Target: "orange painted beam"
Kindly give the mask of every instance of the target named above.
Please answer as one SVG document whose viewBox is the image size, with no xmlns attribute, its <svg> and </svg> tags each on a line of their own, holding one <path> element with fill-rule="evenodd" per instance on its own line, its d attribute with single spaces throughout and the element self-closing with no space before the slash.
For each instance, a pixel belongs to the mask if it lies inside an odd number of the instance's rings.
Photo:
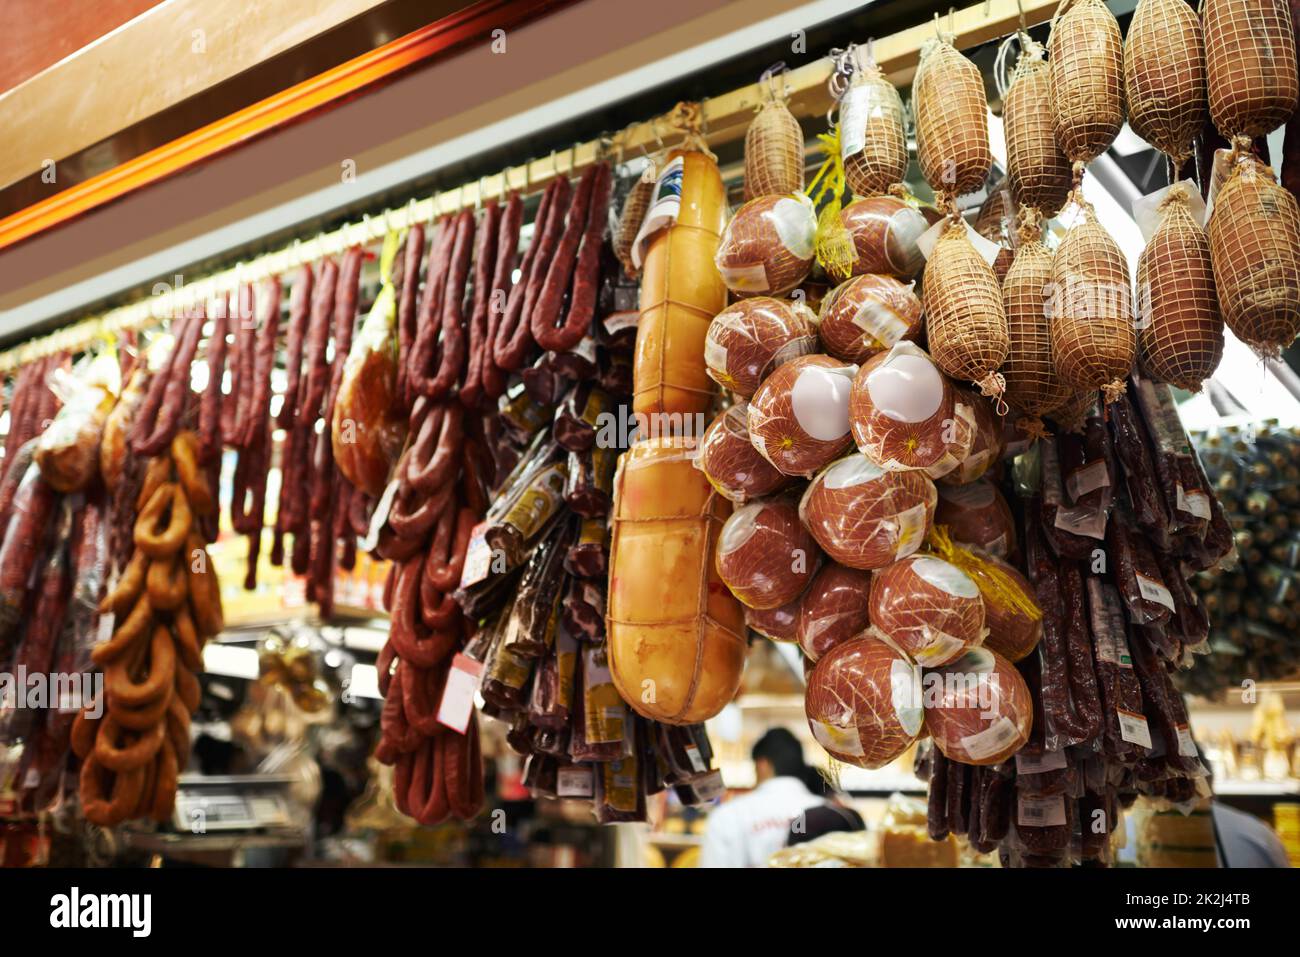
<svg viewBox="0 0 1300 957">
<path fill-rule="evenodd" d="M 572 0 L 482 0 L 472 6 L 437 21 L 159 147 L 0 220 L 0 250 L 65 223 L 111 201 L 191 167 L 261 135 L 352 98 L 422 62 L 499 29 L 507 29 L 564 5 Z"/>
</svg>

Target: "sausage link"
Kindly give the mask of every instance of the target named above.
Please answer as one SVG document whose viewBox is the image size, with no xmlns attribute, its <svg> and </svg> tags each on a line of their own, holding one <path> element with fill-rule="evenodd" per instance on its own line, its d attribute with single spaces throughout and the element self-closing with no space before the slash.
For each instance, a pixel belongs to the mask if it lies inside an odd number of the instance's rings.
<svg viewBox="0 0 1300 957">
<path fill-rule="evenodd" d="M 548 186 L 540 201 L 532 239 L 522 261 L 520 280 L 511 290 L 493 344 L 493 358 L 497 368 L 510 372 L 516 371 L 524 365 L 531 341 L 531 331 L 528 313 L 536 294 L 532 287 L 534 276 L 544 275 L 548 262 L 544 250 L 552 233 L 557 234 L 563 220 L 563 210 L 569 198 L 570 188 L 568 181 L 562 177 L 556 177 Z"/>
<path fill-rule="evenodd" d="M 478 228 L 478 237 L 475 244 L 473 264 L 474 277 L 469 325 L 468 366 L 459 396 L 461 403 L 469 408 L 477 407 L 483 397 L 482 375 L 487 351 L 484 346 L 488 332 L 488 313 L 492 296 L 491 284 L 495 265 L 495 247 L 498 237 L 502 209 L 494 200 L 485 207 L 483 218 Z"/>
<path fill-rule="evenodd" d="M 474 230 L 474 218 L 471 210 L 463 210 L 456 220 L 450 267 L 448 271 L 441 304 L 439 325 L 441 332 L 438 344 L 439 357 L 437 372 L 430 377 L 435 351 L 432 336 L 421 329 L 423 350 L 417 347 L 416 364 L 409 372 L 411 385 L 416 392 L 432 399 L 439 399 L 446 395 L 460 378 L 466 352 L 463 306 L 471 256 Z"/>
<path fill-rule="evenodd" d="M 482 348 L 483 355 L 480 377 L 484 397 L 489 400 L 495 400 L 506 391 L 507 375 L 496 363 L 494 351 L 499 329 L 511 289 L 523 211 L 523 203 L 517 192 L 512 192 L 502 215 L 495 247 L 496 254 L 489 296 L 488 325 Z"/>
<path fill-rule="evenodd" d="M 398 346 L 398 372 L 396 393 L 404 408 L 410 405 L 410 393 L 408 379 L 408 358 L 415 342 L 417 327 L 418 292 L 420 283 L 420 269 L 423 261 L 425 233 L 423 224 L 415 223 L 409 230 L 405 238 L 402 253 L 397 312 Z"/>
<path fill-rule="evenodd" d="M 578 343 L 587 332 L 594 310 L 596 286 L 599 277 L 600 247 L 607 224 L 610 186 L 610 167 L 602 163 L 588 168 L 581 178 L 568 214 L 563 236 L 549 266 L 536 306 L 529 315 L 532 336 L 544 350 L 556 352 L 566 351 Z M 556 328 L 554 324 L 563 302 L 565 292 L 572 282 L 573 288 L 569 312 L 562 326 Z M 576 272 L 574 268 L 580 243 L 584 254 Z"/>
</svg>

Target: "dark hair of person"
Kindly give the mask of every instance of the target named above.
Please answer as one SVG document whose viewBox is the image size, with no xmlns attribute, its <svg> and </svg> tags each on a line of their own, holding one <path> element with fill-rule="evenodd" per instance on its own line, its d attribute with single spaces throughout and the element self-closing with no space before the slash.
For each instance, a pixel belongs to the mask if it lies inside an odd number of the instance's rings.
<svg viewBox="0 0 1300 957">
<path fill-rule="evenodd" d="M 809 768 L 804 761 L 802 746 L 792 732 L 782 727 L 774 727 L 765 732 L 753 746 L 751 754 L 753 760 L 766 759 L 771 765 L 776 776 L 788 776 L 797 777 L 807 782 Z"/>
</svg>

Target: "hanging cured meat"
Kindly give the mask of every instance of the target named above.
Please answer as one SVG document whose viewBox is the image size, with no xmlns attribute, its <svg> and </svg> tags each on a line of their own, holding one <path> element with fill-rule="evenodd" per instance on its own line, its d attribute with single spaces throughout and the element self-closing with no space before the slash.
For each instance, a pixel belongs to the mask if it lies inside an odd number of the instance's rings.
<svg viewBox="0 0 1300 957">
<path fill-rule="evenodd" d="M 811 200 L 801 192 L 790 196 L 764 196 L 750 201 L 740 208 L 725 229 L 715 256 L 715 264 L 727 287 L 739 296 L 761 295 L 782 296 L 794 289 L 806 278 L 813 264 L 817 219 Z"/>
<path fill-rule="evenodd" d="M 871 572 L 849 568 L 832 562 L 827 564 L 817 573 L 799 602 L 797 622 L 797 639 L 806 658 L 814 662 L 834 647 L 859 635 L 869 627 L 869 597 Z"/>
<path fill-rule="evenodd" d="M 1005 499 L 994 484 L 984 478 L 967 485 L 957 486 L 942 484 L 938 486 L 939 499 L 934 520 L 936 524 L 946 526 L 955 542 L 975 546 L 1000 558 L 1005 558 L 1016 550 L 1015 520 Z"/>
<path fill-rule="evenodd" d="M 697 463 L 711 483 L 724 497 L 737 502 L 768 495 L 787 485 L 791 480 L 760 455 L 751 442 L 747 422 L 748 411 L 746 403 L 737 403 L 718 415 L 706 430 L 701 441 Z"/>
<path fill-rule="evenodd" d="M 804 591 L 816 570 L 821 555 L 815 542 L 801 524 L 795 503 L 787 498 L 775 498 L 743 505 L 734 512 L 723 526 L 717 544 L 717 572 L 735 597 L 747 606 L 758 610 L 774 609 L 793 601 Z"/>
<path fill-rule="evenodd" d="M 744 398 L 749 398 L 775 369 L 786 362 L 817 351 L 817 334 L 812 311 L 801 302 L 789 301 L 762 296 L 742 300 L 719 313 L 710 323 L 704 346 L 704 353 L 709 375 L 723 387 Z"/>
<path fill-rule="evenodd" d="M 926 261 L 916 241 L 931 227 L 923 213 L 914 206 L 892 195 L 883 195 L 859 199 L 844 207 L 840 213 L 840 221 L 852 240 L 855 257 L 847 272 L 832 263 L 829 270 L 831 278 L 838 283 L 852 276 L 867 274 L 883 274 L 906 280 L 913 279 L 920 271 Z"/>
<path fill-rule="evenodd" d="M 1014 754 L 1027 742 L 1033 720 L 1033 705 L 1028 688 L 1017 669 L 999 654 L 986 648 L 976 648 L 947 665 L 927 672 L 924 687 L 926 725 L 940 751 L 950 760 L 973 765 L 992 765 L 1000 763 Z"/>
<path fill-rule="evenodd" d="M 849 392 L 857 367 L 844 364 L 824 355 L 809 355 L 800 357 L 780 367 L 762 383 L 749 403 L 748 422 L 751 441 L 763 456 L 783 474 L 795 476 L 809 476 L 849 449 L 852 443 L 849 431 Z"/>
<path fill-rule="evenodd" d="M 923 666 L 932 667 L 950 663 L 970 648 L 981 643 L 985 634 L 983 601 L 976 585 L 961 569 L 933 556 L 917 555 L 899 561 L 873 574 L 870 597 L 870 616 L 873 628 Z"/>
<path fill-rule="evenodd" d="M 863 768 L 880 768 L 898 758 L 918 738 L 923 722 L 919 669 L 893 648 L 876 638 L 864 637 L 839 644 L 820 658 L 808 678 L 804 706 L 812 735 L 834 759 Z"/>
<path fill-rule="evenodd" d="M 928 477 L 917 471 L 891 472 L 882 470 L 863 455 L 851 455 L 832 464 L 811 482 L 800 504 L 800 514 L 809 531 L 830 558 L 851 568 L 866 569 L 881 568 L 916 551 L 924 540 L 932 522 L 937 496 L 934 485 Z"/>
<path fill-rule="evenodd" d="M 905 283 L 890 276 L 868 274 L 854 277 L 838 285 L 822 301 L 817 321 L 817 331 L 825 352 L 843 361 L 860 364 L 875 354 L 887 350 L 900 341 L 917 339 L 924 329 L 921 302 L 914 289 L 915 283 Z"/>
</svg>

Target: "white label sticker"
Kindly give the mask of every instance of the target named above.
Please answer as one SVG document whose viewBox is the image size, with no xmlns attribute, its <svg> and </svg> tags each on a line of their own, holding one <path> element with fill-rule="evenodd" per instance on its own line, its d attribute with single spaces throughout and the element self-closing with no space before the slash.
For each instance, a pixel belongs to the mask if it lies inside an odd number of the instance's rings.
<svg viewBox="0 0 1300 957">
<path fill-rule="evenodd" d="M 961 745 L 972 760 L 980 761 L 999 754 L 1020 737 L 1019 727 L 1006 715 L 1002 715 L 984 730 L 961 737 Z"/>
<path fill-rule="evenodd" d="M 1139 591 L 1143 599 L 1155 602 L 1165 607 L 1171 611 L 1175 611 L 1174 601 L 1171 592 L 1161 583 L 1139 573 L 1135 573 Z"/>
<path fill-rule="evenodd" d="M 920 688 L 921 675 L 920 668 L 905 660 L 899 659 L 891 662 L 891 700 L 897 719 L 904 731 L 911 737 L 919 734 L 924 718 Z"/>
<path fill-rule="evenodd" d="M 461 734 L 466 733 L 473 710 L 475 695 L 480 685 L 484 669 L 484 664 L 458 652 L 453 659 L 451 667 L 447 675 L 437 717 L 439 723 Z"/>
<path fill-rule="evenodd" d="M 1022 796 L 1018 797 L 1017 824 L 1023 827 L 1043 827 L 1064 826 L 1067 821 L 1063 794 L 1044 797 L 1036 797 Z"/>
<path fill-rule="evenodd" d="M 849 87 L 839 105 L 839 130 L 842 160 L 846 160 L 862 151 L 866 144 L 866 128 L 872 103 L 871 87 L 866 84 L 858 84 Z"/>
<path fill-rule="evenodd" d="M 1178 755 L 1188 757 L 1198 757 L 1198 751 L 1188 725 L 1178 725 L 1176 729 L 1178 746 Z"/>
<path fill-rule="evenodd" d="M 489 524 L 486 520 L 473 527 L 464 562 L 460 587 L 465 588 L 486 579 L 491 569 L 492 557 L 492 550 L 486 541 L 486 534 Z"/>
<path fill-rule="evenodd" d="M 689 762 L 694 771 L 698 773 L 702 773 L 709 770 L 707 765 L 704 761 L 698 746 L 693 743 L 687 745 L 686 750 Z"/>
<path fill-rule="evenodd" d="M 1073 471 L 1065 480 L 1065 486 L 1072 502 L 1076 502 L 1083 496 L 1097 489 L 1111 485 L 1105 461 L 1099 459 Z"/>
<path fill-rule="evenodd" d="M 1015 756 L 1017 775 L 1029 775 L 1046 773 L 1055 770 L 1062 770 L 1068 766 L 1064 751 L 1049 751 L 1039 755 L 1029 755 L 1022 752 Z"/>
<path fill-rule="evenodd" d="M 870 295 L 860 305 L 851 322 L 882 347 L 889 348 L 896 344 L 908 330 L 908 325 L 887 304 Z"/>
<path fill-rule="evenodd" d="M 810 199 L 801 192 L 791 197 L 784 197 L 775 203 L 769 213 L 781 245 L 798 260 L 809 261 L 813 258 L 817 223 L 815 211 Z"/>
<path fill-rule="evenodd" d="M 830 753 L 858 757 L 866 755 L 856 728 L 845 729 L 823 721 L 811 720 L 810 725 L 814 738 Z"/>
<path fill-rule="evenodd" d="M 1122 739 L 1127 742 L 1138 745 L 1147 749 L 1152 749 L 1152 742 L 1149 727 L 1147 720 L 1143 715 L 1123 710 L 1117 709 Z"/>
<path fill-rule="evenodd" d="M 1085 508 L 1058 508 L 1054 524 L 1056 528 L 1075 534 L 1104 541 L 1107 516 L 1105 509 L 1099 507 L 1095 509 Z"/>
<path fill-rule="evenodd" d="M 733 291 L 744 293 L 764 293 L 770 290 L 765 267 L 761 262 L 747 265 L 718 265 L 718 270 L 726 286 Z"/>
<path fill-rule="evenodd" d="M 930 631 L 927 635 L 927 640 L 926 644 L 916 649 L 913 656 L 917 663 L 926 667 L 937 667 L 948 663 L 960 654 L 964 647 L 964 643 L 960 639 L 942 632 Z"/>
<path fill-rule="evenodd" d="M 914 506 L 896 515 L 896 541 L 895 558 L 900 559 L 912 554 L 920 547 L 926 532 L 927 506 L 923 503 Z"/>
<path fill-rule="evenodd" d="M 594 794 L 593 768 L 588 765 L 576 765 L 559 768 L 557 772 L 557 788 L 556 792 L 558 797 L 591 798 Z"/>
</svg>

